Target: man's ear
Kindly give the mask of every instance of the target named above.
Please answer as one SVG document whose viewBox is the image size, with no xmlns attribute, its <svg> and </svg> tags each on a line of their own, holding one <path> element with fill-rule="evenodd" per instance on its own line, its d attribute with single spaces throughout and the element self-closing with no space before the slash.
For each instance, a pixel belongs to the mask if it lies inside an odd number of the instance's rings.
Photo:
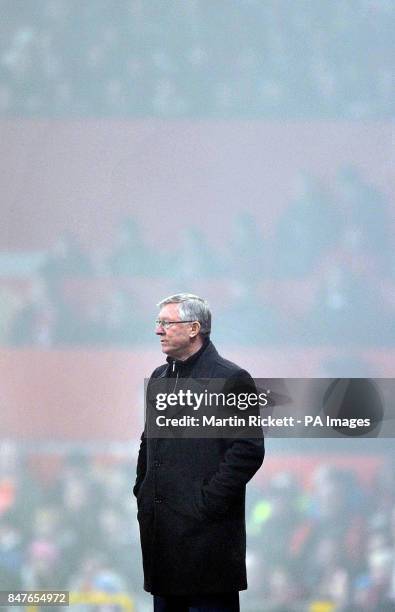
<svg viewBox="0 0 395 612">
<path fill-rule="evenodd" d="M 190 337 L 196 337 L 200 332 L 201 324 L 197 321 L 196 321 L 192 323 L 191 328 Z"/>
</svg>

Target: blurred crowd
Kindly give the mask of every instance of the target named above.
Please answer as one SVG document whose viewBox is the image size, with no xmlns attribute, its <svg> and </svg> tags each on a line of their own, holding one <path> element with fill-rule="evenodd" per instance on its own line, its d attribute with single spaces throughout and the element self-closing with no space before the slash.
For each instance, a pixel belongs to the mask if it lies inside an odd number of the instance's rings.
<svg viewBox="0 0 395 612">
<path fill-rule="evenodd" d="M 174 293 L 174 287 L 185 287 L 205 295 L 216 305 L 215 340 L 223 344 L 251 346 L 292 345 L 304 347 L 343 344 L 349 346 L 393 346 L 395 342 L 394 299 L 395 266 L 392 221 L 387 197 L 355 167 L 342 167 L 330 187 L 312 175 L 301 173 L 297 178 L 292 199 L 270 228 L 251 214 L 244 211 L 234 218 L 232 233 L 223 245 L 213 243 L 198 225 L 189 225 L 172 251 L 152 246 L 134 217 L 130 216 L 122 220 L 109 248 L 83 246 L 76 234 L 68 233 L 58 237 L 51 249 L 46 252 L 36 270 L 26 275 L 22 283 L 12 283 L 6 274 L 0 282 L 0 342 L 6 346 L 37 346 L 48 347 L 74 345 L 127 347 L 148 343 L 152 337 L 155 303 L 163 295 Z"/>
<path fill-rule="evenodd" d="M 373 470 L 370 482 L 362 483 L 348 456 L 348 468 L 335 468 L 325 461 L 318 462 L 309 474 L 287 471 L 275 472 L 260 484 L 250 483 L 247 499 L 247 514 L 249 590 L 243 596 L 243 608 L 248 612 L 299 612 L 322 609 L 339 612 L 387 612 L 395 608 L 395 464 L 383 455 L 381 468 Z M 10 443 L 0 444 L 0 589 L 58 589 L 87 592 L 98 591 L 110 594 L 127 593 L 136 604 L 136 612 L 145 612 L 150 599 L 143 593 L 139 538 L 134 497 L 131 490 L 135 474 L 133 452 L 123 456 L 105 455 L 81 449 L 54 456 L 33 455 Z M 368 472 L 369 462 L 368 455 L 365 459 Z"/>
<path fill-rule="evenodd" d="M 82 3 L 78 0 L 42 0 L 35 2 L 20 0 L 0 0 L 0 111 L 3 116 L 22 115 L 28 116 L 105 115 L 177 117 L 188 116 L 242 116 L 347 118 L 358 119 L 391 117 L 393 110 L 392 68 L 393 64 L 395 3 L 391 0 L 264 0 L 218 0 L 214 2 L 207 0 L 119 0 L 115 3 L 103 0 Z"/>
</svg>

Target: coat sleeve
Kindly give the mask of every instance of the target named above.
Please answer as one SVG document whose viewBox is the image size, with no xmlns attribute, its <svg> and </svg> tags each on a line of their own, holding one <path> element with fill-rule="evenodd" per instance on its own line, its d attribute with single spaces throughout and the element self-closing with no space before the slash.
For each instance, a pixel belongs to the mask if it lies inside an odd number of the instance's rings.
<svg viewBox="0 0 395 612">
<path fill-rule="evenodd" d="M 245 486 L 263 463 L 264 455 L 264 440 L 263 439 L 237 439 L 231 442 L 220 465 L 218 470 L 208 483 L 203 488 L 202 492 L 203 506 L 202 510 L 204 514 L 222 514 L 226 513 L 234 498 L 238 496 L 243 490 Z"/>
<path fill-rule="evenodd" d="M 202 495 L 203 513 L 210 514 L 225 514 L 232 503 L 232 500 L 243 492 L 246 485 L 263 463 L 265 452 L 263 433 L 260 427 L 253 430 L 254 437 L 236 438 L 227 440 L 227 449 L 217 471 L 207 484 L 203 486 Z M 235 393 L 256 392 L 255 383 L 248 373 L 244 372 L 228 382 L 226 391 Z M 250 410 L 249 414 L 259 413 L 259 408 Z"/>
<path fill-rule="evenodd" d="M 138 456 L 135 484 L 133 488 L 133 494 L 137 497 L 139 490 L 144 479 L 146 474 L 147 464 L 147 450 L 145 433 L 143 432 L 140 439 L 140 446 Z"/>
</svg>

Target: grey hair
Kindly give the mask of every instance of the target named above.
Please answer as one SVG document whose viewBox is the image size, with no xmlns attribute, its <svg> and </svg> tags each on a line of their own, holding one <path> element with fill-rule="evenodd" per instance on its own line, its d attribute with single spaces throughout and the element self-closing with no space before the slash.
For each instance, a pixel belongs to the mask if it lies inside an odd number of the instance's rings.
<svg viewBox="0 0 395 612">
<path fill-rule="evenodd" d="M 185 321 L 189 320 L 198 321 L 200 324 L 200 334 L 204 336 L 209 336 L 211 332 L 211 313 L 208 302 L 204 299 L 193 294 L 183 293 L 179 293 L 168 297 L 160 301 L 157 305 L 160 308 L 168 304 L 175 303 L 179 304 L 179 311 L 180 319 Z"/>
</svg>

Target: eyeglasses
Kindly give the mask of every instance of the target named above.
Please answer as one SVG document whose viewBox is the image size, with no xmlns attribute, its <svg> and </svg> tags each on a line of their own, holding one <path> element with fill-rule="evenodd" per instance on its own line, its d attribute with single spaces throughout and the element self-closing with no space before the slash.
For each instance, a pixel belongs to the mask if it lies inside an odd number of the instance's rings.
<svg viewBox="0 0 395 612">
<path fill-rule="evenodd" d="M 169 329 L 171 325 L 183 323 L 190 323 L 195 322 L 195 320 L 175 321 L 168 321 L 157 319 L 155 322 L 156 327 L 161 327 L 165 329 L 165 330 Z"/>
</svg>

